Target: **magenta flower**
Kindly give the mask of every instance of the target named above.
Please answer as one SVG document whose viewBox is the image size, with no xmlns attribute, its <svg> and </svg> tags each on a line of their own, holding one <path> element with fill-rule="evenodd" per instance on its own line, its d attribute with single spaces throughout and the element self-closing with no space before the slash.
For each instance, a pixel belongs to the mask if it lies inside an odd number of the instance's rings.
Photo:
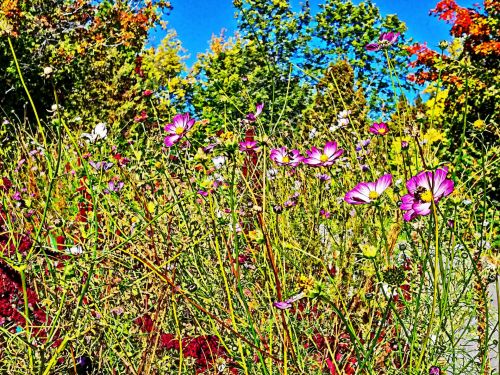
<svg viewBox="0 0 500 375">
<path fill-rule="evenodd" d="M 247 114 L 246 119 L 251 122 L 255 122 L 258 116 L 262 113 L 264 106 L 264 104 L 263 103 L 259 103 L 256 105 L 256 109 L 255 113 L 251 113 Z"/>
<path fill-rule="evenodd" d="M 256 151 L 257 149 L 257 142 L 253 141 L 244 141 L 239 143 L 239 150 L 242 152 L 249 152 Z"/>
<path fill-rule="evenodd" d="M 282 147 L 277 149 L 272 149 L 270 153 L 270 157 L 277 165 L 284 166 L 290 166 L 295 167 L 302 162 L 304 158 L 299 151 L 295 149 L 288 152 L 286 145 Z"/>
<path fill-rule="evenodd" d="M 429 375 L 439 375 L 441 374 L 441 370 L 440 368 L 436 366 L 432 366 L 429 370 Z"/>
<path fill-rule="evenodd" d="M 386 135 L 389 131 L 388 125 L 386 123 L 382 122 L 378 123 L 373 123 L 373 124 L 369 129 L 369 131 L 373 134 L 382 136 Z"/>
<path fill-rule="evenodd" d="M 407 181 L 406 185 L 409 193 L 405 195 L 401 198 L 402 202 L 399 209 L 406 211 L 403 217 L 408 222 L 418 216 L 427 216 L 431 211 L 432 201 L 436 204 L 444 197 L 450 195 L 454 189 L 454 182 L 446 177 L 448 172 L 447 168 L 438 169 L 434 172 L 426 171 L 421 172 Z"/>
<path fill-rule="evenodd" d="M 372 43 L 365 45 L 365 49 L 369 51 L 378 51 L 384 48 L 387 48 L 396 42 L 400 34 L 399 32 L 395 33 L 393 32 L 389 32 L 387 33 L 383 33 L 380 35 L 378 43 Z"/>
<path fill-rule="evenodd" d="M 190 118 L 189 112 L 184 114 L 178 114 L 173 117 L 172 123 L 167 124 L 164 129 L 168 134 L 164 141 L 166 147 L 171 147 L 184 137 L 188 131 L 192 128 L 195 123 L 195 119 Z"/>
<path fill-rule="evenodd" d="M 327 142 L 324 147 L 323 151 L 321 151 L 315 147 L 312 147 L 311 150 L 306 151 L 308 155 L 308 157 L 304 159 L 304 163 L 313 166 L 331 166 L 337 158 L 343 154 L 344 150 L 342 149 L 338 149 L 337 142 L 333 141 L 334 142 Z"/>
<path fill-rule="evenodd" d="M 362 182 L 358 184 L 355 188 L 346 193 L 344 199 L 347 203 L 352 204 L 368 204 L 378 199 L 379 196 L 391 185 L 392 181 L 392 174 L 386 174 L 381 177 L 375 182 Z"/>
</svg>

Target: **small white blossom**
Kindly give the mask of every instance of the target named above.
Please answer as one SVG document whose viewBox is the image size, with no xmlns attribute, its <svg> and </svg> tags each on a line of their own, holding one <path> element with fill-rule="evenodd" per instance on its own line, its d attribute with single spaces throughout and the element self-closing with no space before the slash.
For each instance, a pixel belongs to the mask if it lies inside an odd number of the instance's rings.
<svg viewBox="0 0 500 375">
<path fill-rule="evenodd" d="M 80 138 L 87 138 L 89 142 L 93 143 L 97 141 L 98 140 L 105 139 L 107 136 L 107 131 L 106 124 L 101 122 L 97 124 L 92 132 L 93 133 L 83 133 Z"/>
<path fill-rule="evenodd" d="M 227 159 L 223 156 L 218 156 L 214 158 L 213 157 L 212 161 L 216 169 L 220 169 L 225 164 L 226 160 Z"/>
<path fill-rule="evenodd" d="M 68 249 L 66 249 L 66 252 L 69 254 L 75 255 L 79 255 L 83 253 L 83 249 L 81 245 L 76 245 L 78 246 L 74 246 Z"/>
</svg>

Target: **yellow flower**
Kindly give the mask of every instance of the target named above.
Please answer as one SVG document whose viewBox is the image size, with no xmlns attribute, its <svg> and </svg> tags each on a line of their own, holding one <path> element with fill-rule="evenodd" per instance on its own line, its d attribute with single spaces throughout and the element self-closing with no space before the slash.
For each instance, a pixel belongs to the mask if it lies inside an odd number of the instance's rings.
<svg viewBox="0 0 500 375">
<path fill-rule="evenodd" d="M 314 287 L 315 283 L 315 281 L 313 277 L 309 276 L 301 275 L 297 283 L 299 287 L 303 292 L 308 293 Z"/>
<path fill-rule="evenodd" d="M 436 129 L 432 128 L 431 127 L 423 137 L 424 140 L 428 140 L 427 141 L 429 145 L 438 141 L 440 141 L 444 139 L 444 135 Z"/>
<path fill-rule="evenodd" d="M 477 130 L 481 130 L 484 129 L 485 125 L 485 122 L 483 120 L 479 119 L 477 119 L 473 124 L 474 128 L 479 129 Z"/>
<path fill-rule="evenodd" d="M 360 246 L 362 251 L 363 255 L 368 258 L 374 258 L 377 254 L 377 248 L 374 246 L 369 244 L 365 244 Z"/>
</svg>

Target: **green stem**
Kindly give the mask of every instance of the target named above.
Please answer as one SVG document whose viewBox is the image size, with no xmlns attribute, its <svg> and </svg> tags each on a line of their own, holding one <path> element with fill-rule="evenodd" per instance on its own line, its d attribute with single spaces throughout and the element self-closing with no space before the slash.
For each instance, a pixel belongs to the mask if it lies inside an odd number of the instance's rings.
<svg viewBox="0 0 500 375">
<path fill-rule="evenodd" d="M 431 308 L 431 314 L 429 323 L 425 334 L 421 352 L 419 359 L 417 363 L 417 369 L 420 368 L 423 359 L 426 351 L 426 347 L 429 339 L 432 328 L 435 315 L 435 311 L 437 299 L 438 289 L 439 263 L 439 232 L 437 211 L 436 206 L 434 201 L 432 201 L 432 210 L 434 219 L 435 231 L 435 248 L 434 271 L 434 287 L 433 298 Z"/>
</svg>

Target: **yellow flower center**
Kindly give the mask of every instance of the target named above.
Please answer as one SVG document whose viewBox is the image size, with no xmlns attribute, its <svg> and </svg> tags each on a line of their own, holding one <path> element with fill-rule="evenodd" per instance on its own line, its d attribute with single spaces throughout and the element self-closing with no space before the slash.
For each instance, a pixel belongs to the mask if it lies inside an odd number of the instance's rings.
<svg viewBox="0 0 500 375">
<path fill-rule="evenodd" d="M 379 194 L 375 191 L 370 191 L 368 197 L 372 200 L 377 199 L 379 196 Z"/>
<path fill-rule="evenodd" d="M 176 126 L 175 132 L 177 135 L 181 135 L 184 131 L 184 128 L 182 126 L 178 126 L 177 128 Z"/>
<path fill-rule="evenodd" d="M 323 162 L 324 162 L 328 161 L 329 157 L 325 154 L 322 154 L 320 157 L 320 161 Z"/>
<path fill-rule="evenodd" d="M 282 159 L 283 164 L 284 163 L 288 163 L 290 162 L 290 158 L 288 156 L 284 156 Z"/>
<path fill-rule="evenodd" d="M 384 128 L 380 128 L 379 130 L 379 134 L 385 134 L 386 133 L 386 129 Z"/>
<path fill-rule="evenodd" d="M 433 197 L 432 192 L 428 190 L 426 190 L 426 191 L 420 194 L 420 199 L 421 197 L 422 202 L 426 202 L 427 203 L 432 201 Z"/>
</svg>

